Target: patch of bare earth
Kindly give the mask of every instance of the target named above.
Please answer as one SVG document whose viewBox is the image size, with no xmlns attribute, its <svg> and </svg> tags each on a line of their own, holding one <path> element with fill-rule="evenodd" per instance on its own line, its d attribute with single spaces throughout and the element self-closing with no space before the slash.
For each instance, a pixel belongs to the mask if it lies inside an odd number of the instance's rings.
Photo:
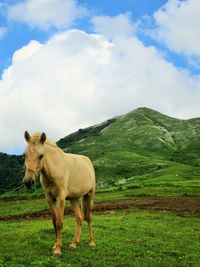
<svg viewBox="0 0 200 267">
<path fill-rule="evenodd" d="M 107 201 L 95 204 L 94 211 L 97 212 L 109 212 L 113 213 L 117 210 L 138 209 L 151 210 L 156 211 L 169 211 L 174 212 L 179 215 L 185 215 L 195 213 L 200 216 L 200 198 L 198 197 L 192 198 L 188 197 L 182 198 L 159 198 L 131 199 L 111 201 Z M 50 210 L 40 210 L 42 211 L 37 211 L 30 213 L 25 214 L 15 215 L 0 216 L 0 221 L 24 220 L 31 219 L 48 218 L 52 216 Z M 72 210 L 69 208 L 65 208 L 65 215 L 72 214 Z"/>
</svg>

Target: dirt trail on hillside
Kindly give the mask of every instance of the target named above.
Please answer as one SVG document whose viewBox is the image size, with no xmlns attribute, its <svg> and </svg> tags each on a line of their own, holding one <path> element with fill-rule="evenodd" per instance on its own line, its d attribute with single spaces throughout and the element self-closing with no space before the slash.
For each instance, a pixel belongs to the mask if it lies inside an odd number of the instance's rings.
<svg viewBox="0 0 200 267">
<path fill-rule="evenodd" d="M 94 208 L 94 212 L 108 213 L 115 214 L 115 211 L 120 210 L 135 209 L 139 209 L 157 211 L 169 211 L 174 212 L 179 215 L 186 215 L 194 213 L 198 214 L 200 216 L 200 197 L 192 198 L 186 197 L 184 198 L 159 198 L 133 199 L 119 200 L 111 201 L 107 201 L 95 204 Z M 39 219 L 50 218 L 51 214 L 50 210 L 40 210 L 42 211 L 37 211 L 30 213 L 25 214 L 15 215 L 0 216 L 0 221 L 11 221 L 20 220 Z M 72 214 L 72 210 L 69 208 L 65 208 L 65 215 Z"/>
</svg>

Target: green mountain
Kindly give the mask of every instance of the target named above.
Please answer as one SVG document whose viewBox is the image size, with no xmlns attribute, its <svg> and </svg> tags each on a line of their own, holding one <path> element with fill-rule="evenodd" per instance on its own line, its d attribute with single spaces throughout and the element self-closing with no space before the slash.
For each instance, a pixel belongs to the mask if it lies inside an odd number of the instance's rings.
<svg viewBox="0 0 200 267">
<path fill-rule="evenodd" d="M 88 155 L 93 161 L 96 170 L 98 186 L 107 186 L 119 184 L 122 181 L 131 183 L 131 179 L 134 183 L 143 181 L 150 183 L 153 178 L 153 183 L 168 180 L 168 183 L 184 180 L 190 181 L 194 180 L 198 180 L 200 161 L 200 118 L 185 120 L 176 119 L 147 108 L 139 108 L 127 114 L 113 118 L 97 125 L 83 129 L 80 129 L 76 132 L 59 140 L 58 145 L 67 152 Z M 159 177 L 156 181 L 154 177 Z"/>
<path fill-rule="evenodd" d="M 99 187 L 127 185 L 131 188 L 139 187 L 147 185 L 155 186 L 170 185 L 199 186 L 200 164 L 200 118 L 185 120 L 176 119 L 147 108 L 139 108 L 127 114 L 110 119 L 100 124 L 94 126 L 79 130 L 59 140 L 57 143 L 66 152 L 83 154 L 89 156 L 92 160 L 95 167 L 97 178 L 97 183 Z M 9 156 L 4 154 L 0 154 L 0 187 L 1 191 L 5 191 L 5 189 L 20 180 L 21 182 L 21 158 L 17 156 Z M 6 178 L 7 187 L 5 187 L 5 176 Z"/>
</svg>

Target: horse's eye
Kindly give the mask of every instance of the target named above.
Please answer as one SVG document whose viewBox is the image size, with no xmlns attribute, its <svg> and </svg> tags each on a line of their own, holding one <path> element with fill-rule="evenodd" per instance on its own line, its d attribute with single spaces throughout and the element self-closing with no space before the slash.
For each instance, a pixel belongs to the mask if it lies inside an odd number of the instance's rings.
<svg viewBox="0 0 200 267">
<path fill-rule="evenodd" d="M 43 157 L 43 155 L 40 155 L 39 157 L 40 161 Z"/>
</svg>

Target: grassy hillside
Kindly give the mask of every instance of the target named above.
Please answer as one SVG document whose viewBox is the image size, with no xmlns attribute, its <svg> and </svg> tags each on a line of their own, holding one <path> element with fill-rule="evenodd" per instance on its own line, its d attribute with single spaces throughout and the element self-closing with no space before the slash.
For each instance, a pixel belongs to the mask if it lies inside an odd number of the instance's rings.
<svg viewBox="0 0 200 267">
<path fill-rule="evenodd" d="M 23 160 L 22 156 L 10 155 L 8 155 L 4 153 L 0 153 L 0 193 L 2 193 L 10 189 L 11 188 L 13 188 L 20 184 L 22 179 L 22 172 Z"/>
<path fill-rule="evenodd" d="M 147 108 L 139 108 L 127 114 L 110 119 L 100 124 L 88 128 L 82 129 L 59 140 L 57 144 L 67 152 L 87 155 L 91 158 L 94 164 L 97 176 L 97 183 L 99 188 L 116 187 L 141 188 L 146 186 L 147 184 L 153 188 L 158 187 L 181 187 L 184 195 L 184 188 L 187 188 L 187 193 L 193 192 L 199 189 L 200 165 L 200 118 L 196 118 L 188 120 L 182 120 L 169 117 L 158 112 Z M 1 192 L 5 191 L 14 184 L 21 182 L 21 173 L 20 173 L 22 161 L 21 157 L 15 156 L 9 156 L 4 154 L 0 154 L 1 158 L 0 165 L 0 188 Z"/>
<path fill-rule="evenodd" d="M 200 158 L 198 157 L 200 154 L 200 118 L 188 120 L 181 120 L 169 117 L 151 109 L 143 108 L 139 108 L 139 109 L 124 115 L 109 120 L 98 125 L 83 129 L 80 129 L 76 132 L 66 137 L 61 139 L 57 142 L 60 147 L 66 150 L 74 150 L 86 152 L 95 157 L 101 156 L 103 151 L 119 150 L 133 153 L 134 152 L 143 156 L 149 156 L 171 160 L 194 165 L 200 165 Z"/>
<path fill-rule="evenodd" d="M 200 164 L 200 118 L 188 120 L 181 120 L 169 117 L 150 109 L 144 108 L 140 108 L 127 114 L 112 119 L 101 124 L 80 130 L 58 141 L 58 145 L 67 152 L 78 153 L 87 155 L 93 160 L 95 167 L 99 186 L 117 185 L 125 183 L 142 186 L 144 180 L 147 183 L 156 184 L 165 183 L 172 184 L 176 183 L 189 184 L 197 186 L 200 174 L 199 168 Z"/>
</svg>

